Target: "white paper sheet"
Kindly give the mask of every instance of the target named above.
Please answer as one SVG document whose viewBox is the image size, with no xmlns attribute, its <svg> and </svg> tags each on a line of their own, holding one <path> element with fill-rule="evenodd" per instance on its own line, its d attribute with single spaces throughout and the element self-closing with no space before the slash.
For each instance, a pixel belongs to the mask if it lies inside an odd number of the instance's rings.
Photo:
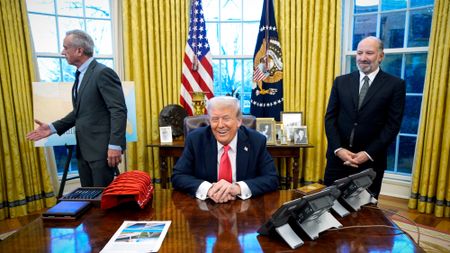
<svg viewBox="0 0 450 253">
<path fill-rule="evenodd" d="M 116 252 L 157 252 L 160 248 L 169 228 L 171 221 L 124 221 L 120 228 L 116 232 L 102 250 L 101 253 Z"/>
</svg>

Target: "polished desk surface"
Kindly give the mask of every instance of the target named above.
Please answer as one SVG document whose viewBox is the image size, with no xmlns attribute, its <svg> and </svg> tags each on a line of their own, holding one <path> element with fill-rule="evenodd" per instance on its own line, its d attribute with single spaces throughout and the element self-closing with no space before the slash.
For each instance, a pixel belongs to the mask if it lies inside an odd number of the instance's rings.
<svg viewBox="0 0 450 253">
<path fill-rule="evenodd" d="M 158 141 L 154 141 L 147 145 L 148 147 L 152 147 L 175 148 L 184 148 L 184 140 L 174 140 L 173 142 L 167 143 L 162 143 Z M 290 143 L 288 144 L 267 144 L 267 148 L 270 149 L 274 149 L 274 148 L 283 150 L 284 149 L 289 149 L 294 147 L 297 148 L 311 148 L 315 146 L 311 144 L 296 144 Z"/>
<path fill-rule="evenodd" d="M 311 148 L 315 147 L 311 144 L 296 144 L 290 143 L 288 144 L 279 145 L 271 144 L 267 144 L 267 149 L 273 158 L 295 158 L 292 165 L 290 159 L 287 159 L 287 168 L 292 170 L 293 177 L 291 179 L 289 170 L 286 171 L 286 181 L 285 185 L 288 190 L 290 187 L 292 180 L 294 189 L 298 187 L 299 171 L 299 164 L 298 160 L 300 156 L 300 150 L 306 148 Z M 177 158 L 181 156 L 184 148 L 184 140 L 176 140 L 171 143 L 162 143 L 158 141 L 149 143 L 147 147 L 159 148 L 160 159 L 161 183 L 163 189 L 167 188 L 168 180 L 168 169 L 166 157 L 172 157 Z"/>
<path fill-rule="evenodd" d="M 180 192 L 169 190 L 156 190 L 152 203 L 141 209 L 134 203 L 129 203 L 107 210 L 92 208 L 77 221 L 43 221 L 40 217 L 5 240 L 0 242 L 0 252 L 99 252 L 106 244 L 120 226 L 124 220 L 172 220 L 171 226 L 159 252 L 291 252 L 424 252 L 410 237 L 399 230 L 388 227 L 365 227 L 372 225 L 380 225 L 395 226 L 379 209 L 365 208 L 346 217 L 337 219 L 348 229 L 326 231 L 320 234 L 318 239 L 313 241 L 302 237 L 306 244 L 293 251 L 279 236 L 260 236 L 256 231 L 282 203 L 293 198 L 293 192 L 289 190 L 278 191 L 244 201 L 238 200 L 225 204 L 215 204 L 209 201 L 200 201 Z M 361 226 L 352 228 L 349 226 Z"/>
</svg>

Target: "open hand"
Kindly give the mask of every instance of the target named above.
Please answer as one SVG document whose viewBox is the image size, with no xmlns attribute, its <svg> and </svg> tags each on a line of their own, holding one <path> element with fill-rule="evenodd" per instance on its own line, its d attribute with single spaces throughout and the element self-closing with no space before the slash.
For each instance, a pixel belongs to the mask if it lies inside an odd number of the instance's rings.
<svg viewBox="0 0 450 253">
<path fill-rule="evenodd" d="M 26 137 L 29 140 L 33 141 L 37 141 L 41 139 L 45 138 L 51 135 L 51 130 L 48 124 L 42 122 L 36 119 L 33 121 L 39 125 L 38 128 L 28 133 Z"/>
</svg>

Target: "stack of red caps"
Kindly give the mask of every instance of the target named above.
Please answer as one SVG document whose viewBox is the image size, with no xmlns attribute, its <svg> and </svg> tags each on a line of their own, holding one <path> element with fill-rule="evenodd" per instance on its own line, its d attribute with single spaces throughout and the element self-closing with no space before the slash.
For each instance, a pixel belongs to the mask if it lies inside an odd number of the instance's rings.
<svg viewBox="0 0 450 253">
<path fill-rule="evenodd" d="M 135 170 L 122 173 L 117 177 L 114 180 L 103 192 L 101 200 L 101 209 L 107 209 L 119 205 L 119 204 L 131 201 L 136 201 L 141 208 L 145 208 L 144 207 L 152 197 L 154 188 L 153 187 L 150 176 L 146 173 L 142 171 Z"/>
</svg>

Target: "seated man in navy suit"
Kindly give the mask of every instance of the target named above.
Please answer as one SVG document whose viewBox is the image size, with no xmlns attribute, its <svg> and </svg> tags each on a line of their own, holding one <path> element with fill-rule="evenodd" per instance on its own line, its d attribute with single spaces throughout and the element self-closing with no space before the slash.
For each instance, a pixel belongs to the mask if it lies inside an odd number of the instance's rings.
<svg viewBox="0 0 450 253">
<path fill-rule="evenodd" d="M 176 164 L 173 171 L 172 182 L 174 188 L 188 193 L 202 200 L 209 198 L 218 203 L 224 203 L 237 198 L 245 199 L 278 189 L 278 176 L 272 158 L 266 149 L 266 137 L 254 130 L 241 126 L 242 120 L 242 114 L 238 99 L 227 96 L 224 97 L 214 97 L 208 101 L 207 108 L 210 126 L 199 128 L 189 133 L 185 141 L 185 147 L 182 155 Z"/>
</svg>

